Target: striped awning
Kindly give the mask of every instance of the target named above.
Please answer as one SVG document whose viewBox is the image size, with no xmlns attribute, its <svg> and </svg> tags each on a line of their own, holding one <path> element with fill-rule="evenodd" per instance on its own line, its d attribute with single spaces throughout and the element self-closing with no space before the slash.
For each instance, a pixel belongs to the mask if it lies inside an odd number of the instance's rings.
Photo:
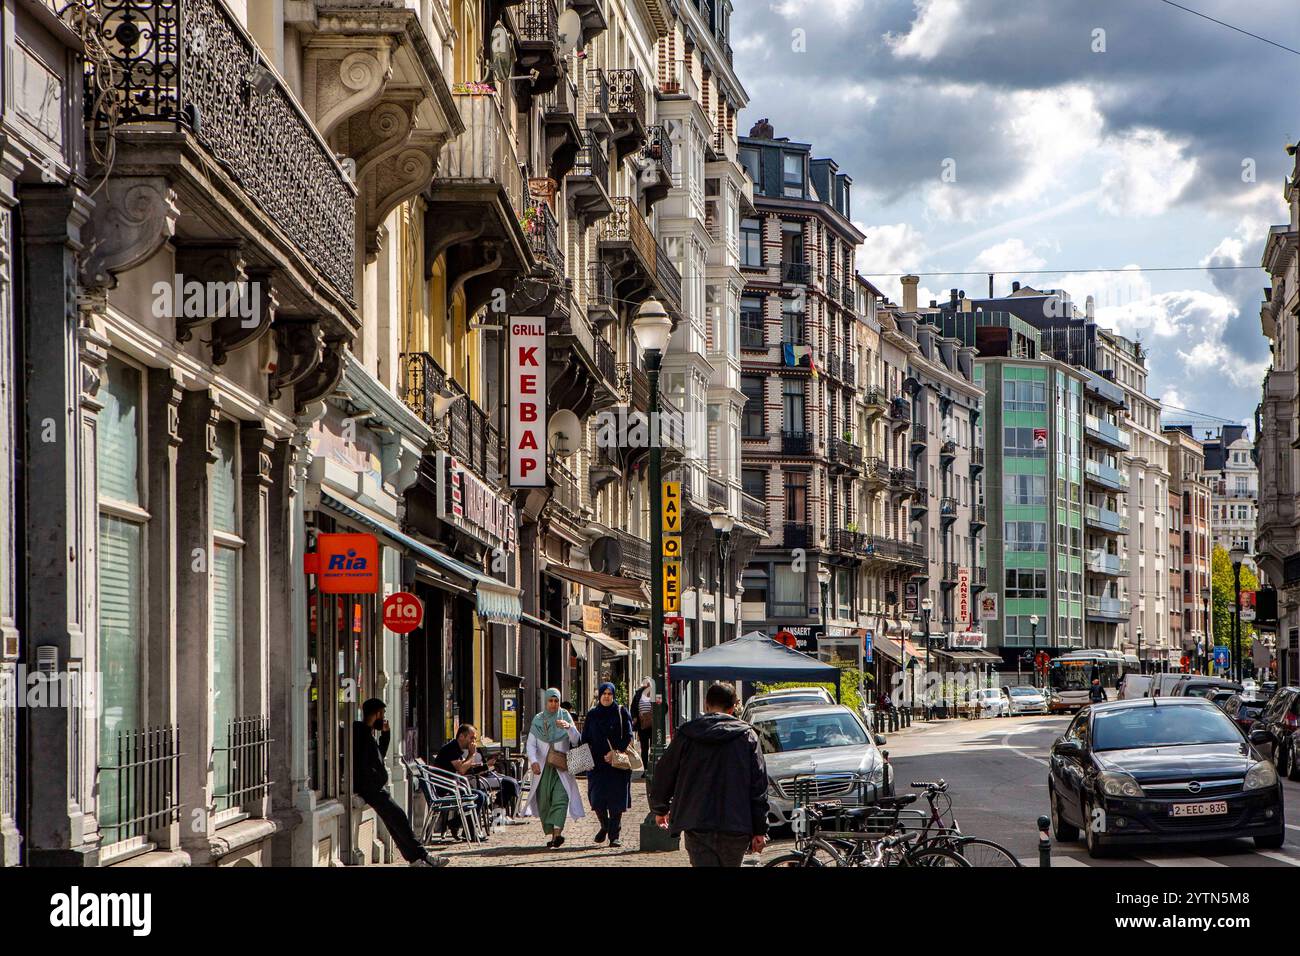
<svg viewBox="0 0 1300 956">
<path fill-rule="evenodd" d="M 482 620 L 490 623 L 515 624 L 519 622 L 522 614 L 521 590 L 500 581 L 358 510 L 322 488 L 321 502 L 331 509 L 371 529 L 377 534 L 388 539 L 400 549 L 404 549 L 448 572 L 463 579 L 475 593 L 477 614 Z"/>
</svg>

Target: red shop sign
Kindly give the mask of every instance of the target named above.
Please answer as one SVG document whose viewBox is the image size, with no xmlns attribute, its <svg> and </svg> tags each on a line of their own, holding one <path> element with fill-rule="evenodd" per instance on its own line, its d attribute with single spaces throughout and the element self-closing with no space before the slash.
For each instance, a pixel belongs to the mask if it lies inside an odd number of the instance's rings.
<svg viewBox="0 0 1300 956">
<path fill-rule="evenodd" d="M 382 608 L 383 623 L 386 628 L 398 634 L 406 634 L 421 626 L 423 618 L 422 602 L 415 595 L 408 592 L 396 592 L 384 600 Z"/>
</svg>

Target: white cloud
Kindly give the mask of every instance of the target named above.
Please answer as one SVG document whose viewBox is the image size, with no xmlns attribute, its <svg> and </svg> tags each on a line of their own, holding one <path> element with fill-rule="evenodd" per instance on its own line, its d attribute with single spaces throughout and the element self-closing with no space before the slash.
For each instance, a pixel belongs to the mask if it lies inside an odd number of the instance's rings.
<svg viewBox="0 0 1300 956">
<path fill-rule="evenodd" d="M 920 232 L 908 222 L 870 226 L 856 221 L 856 226 L 865 233 L 867 238 L 857 252 L 856 268 L 895 303 L 901 303 L 901 284 L 898 279 L 901 274 L 923 271 L 925 262 L 930 252 Z M 941 297 L 937 291 L 918 286 L 918 302 L 924 304 Z"/>
<path fill-rule="evenodd" d="M 838 22 L 843 22 L 862 13 L 863 0 L 821 0 L 817 8 L 817 17 L 828 16 Z M 809 16 L 808 6 L 800 0 L 782 0 L 782 2 L 773 4 L 771 9 L 780 16 L 790 21 Z"/>
<path fill-rule="evenodd" d="M 883 38 L 895 57 L 902 59 L 910 58 L 925 61 L 931 60 L 943 51 L 948 42 L 960 27 L 964 33 L 969 31 L 971 24 L 961 22 L 966 12 L 964 0 L 914 0 L 916 17 L 905 34 L 886 33 Z"/>
<path fill-rule="evenodd" d="M 1010 238 L 984 249 L 972 260 L 971 269 L 1001 273 L 1038 270 L 1047 262 L 1022 240 L 1018 238 Z"/>
<path fill-rule="evenodd" d="M 1102 210 L 1115 216 L 1155 216 L 1164 212 L 1175 203 L 1195 176 L 1198 161 L 1184 155 L 1188 143 L 1171 139 L 1161 131 L 1153 129 L 1139 129 L 1110 139 L 1103 144 L 1103 149 L 1113 157 L 1107 170 L 1102 176 L 1099 203 Z"/>
</svg>

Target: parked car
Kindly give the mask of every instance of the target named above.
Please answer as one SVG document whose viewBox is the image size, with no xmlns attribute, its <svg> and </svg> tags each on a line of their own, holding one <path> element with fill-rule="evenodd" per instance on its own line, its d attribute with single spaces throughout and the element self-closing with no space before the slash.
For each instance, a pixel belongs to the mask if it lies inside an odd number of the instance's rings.
<svg viewBox="0 0 1300 956">
<path fill-rule="evenodd" d="M 1146 698 L 1152 695 L 1152 691 L 1155 681 L 1153 676 L 1130 673 L 1122 677 L 1119 687 L 1118 699 L 1122 700 Z"/>
<path fill-rule="evenodd" d="M 1182 675 L 1187 678 L 1175 684 L 1172 689 L 1170 696 L 1183 697 L 1201 697 L 1210 699 L 1216 691 L 1228 691 L 1228 697 L 1235 693 L 1241 693 L 1243 689 L 1243 684 L 1228 679 L 1201 675 Z"/>
<path fill-rule="evenodd" d="M 1197 697 L 1105 702 L 1084 708 L 1051 747 L 1048 784 L 1052 825 L 1057 840 L 1072 841 L 1084 833 L 1090 855 L 1100 856 L 1117 844 L 1185 842 L 1252 837 L 1259 848 L 1280 848 L 1286 834 L 1281 786 L 1276 768 L 1254 747 L 1262 732 L 1257 729 L 1248 738 L 1220 709 Z"/>
<path fill-rule="evenodd" d="M 1300 722 L 1300 688 L 1292 686 L 1279 689 L 1270 699 L 1256 720 L 1251 734 L 1262 734 L 1259 746 L 1261 751 L 1273 760 L 1280 775 L 1284 775 L 1293 780 L 1300 780 L 1300 763 L 1297 759 L 1297 745 L 1300 739 L 1296 732 Z"/>
<path fill-rule="evenodd" d="M 1182 673 L 1162 673 L 1152 675 L 1152 685 L 1147 697 L 1162 697 L 1173 696 L 1178 685 L 1195 678 L 1199 678 L 1202 676 Z"/>
<path fill-rule="evenodd" d="M 796 777 L 808 801 L 837 802 L 850 806 L 869 805 L 886 792 L 885 761 L 873 738 L 859 716 L 850 708 L 844 705 L 820 703 L 773 708 L 758 714 L 752 722 L 764 753 L 769 781 L 769 822 L 774 825 L 788 825 L 795 801 Z"/>
<path fill-rule="evenodd" d="M 835 702 L 831 694 L 824 688 L 815 686 L 798 688 L 788 688 L 760 693 L 749 698 L 742 707 L 741 719 L 752 723 L 752 714 L 762 707 L 793 704 L 813 704 L 817 703 L 834 704 Z"/>
<path fill-rule="evenodd" d="M 1007 699 L 1000 687 L 977 688 L 970 696 L 970 710 L 975 717 L 1004 717 L 1010 715 L 1010 707 Z"/>
<path fill-rule="evenodd" d="M 1003 686 L 1002 690 L 1007 704 L 1009 714 L 1013 715 L 1032 714 L 1048 714 L 1048 705 L 1046 697 L 1041 689 L 1028 685 Z"/>
<path fill-rule="evenodd" d="M 1248 734 L 1256 721 L 1267 705 L 1267 700 L 1248 696 L 1244 693 L 1233 694 L 1217 704 L 1242 730 Z"/>
</svg>

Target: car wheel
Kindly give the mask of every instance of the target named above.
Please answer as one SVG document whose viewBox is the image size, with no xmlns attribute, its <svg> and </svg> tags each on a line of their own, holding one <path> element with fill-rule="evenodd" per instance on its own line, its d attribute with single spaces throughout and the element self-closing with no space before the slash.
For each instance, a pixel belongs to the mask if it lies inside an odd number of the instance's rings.
<svg viewBox="0 0 1300 956">
<path fill-rule="evenodd" d="M 1272 835 L 1254 837 L 1254 843 L 1257 849 L 1266 850 L 1280 849 L 1284 844 L 1285 840 L 1285 832 Z"/>
<path fill-rule="evenodd" d="M 1067 823 L 1061 813 L 1059 806 L 1059 799 L 1054 788 L 1049 788 L 1050 817 L 1054 838 L 1059 842 L 1073 842 L 1079 840 L 1079 832 L 1077 828 Z"/>
<path fill-rule="evenodd" d="M 1095 859 L 1104 857 L 1107 849 L 1101 844 L 1100 835 L 1095 824 L 1092 802 L 1090 801 L 1084 805 L 1084 819 L 1086 835 L 1086 847 L 1090 857 Z"/>
</svg>

